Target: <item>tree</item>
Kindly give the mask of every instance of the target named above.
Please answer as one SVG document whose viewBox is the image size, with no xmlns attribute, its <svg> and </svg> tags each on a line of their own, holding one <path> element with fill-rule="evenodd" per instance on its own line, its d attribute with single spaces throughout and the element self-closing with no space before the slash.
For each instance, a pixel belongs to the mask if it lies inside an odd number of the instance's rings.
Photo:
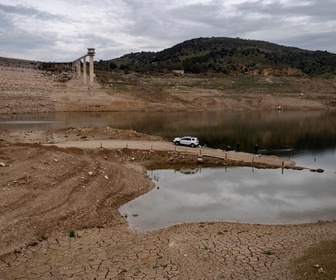
<svg viewBox="0 0 336 280">
<path fill-rule="evenodd" d="M 116 63 L 112 62 L 110 62 L 109 65 L 110 70 L 116 69 L 117 67 Z"/>
</svg>

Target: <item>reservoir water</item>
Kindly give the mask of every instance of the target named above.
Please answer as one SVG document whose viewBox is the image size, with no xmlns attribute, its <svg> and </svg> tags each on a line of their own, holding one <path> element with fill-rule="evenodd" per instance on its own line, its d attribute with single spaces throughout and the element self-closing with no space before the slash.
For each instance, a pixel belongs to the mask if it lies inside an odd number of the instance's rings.
<svg viewBox="0 0 336 280">
<path fill-rule="evenodd" d="M 162 228 L 176 224 L 187 222 L 202 222 L 219 221 L 264 224 L 285 224 L 304 223 L 322 221 L 328 221 L 336 219 L 336 174 L 327 172 L 320 174 L 311 172 L 307 170 L 303 171 L 274 169 L 270 170 L 241 167 L 231 167 L 227 168 L 198 168 L 186 170 L 156 170 L 147 172 L 156 185 L 154 189 L 122 206 L 119 211 L 127 220 L 131 228 L 144 231 Z"/>
<path fill-rule="evenodd" d="M 229 145 L 234 148 L 238 142 L 242 151 L 253 152 L 254 147 L 257 143 L 261 154 L 272 154 L 299 159 L 319 162 L 321 158 L 331 160 L 330 164 L 335 167 L 334 153 L 336 149 L 336 112 L 276 111 L 225 111 L 199 112 L 184 112 L 59 112 L 47 114 L 0 114 L 0 130 L 51 130 L 72 127 L 110 127 L 124 129 L 131 129 L 144 133 L 162 136 L 170 140 L 177 136 L 191 135 L 199 138 L 201 144 L 207 143 L 210 147 L 224 149 Z"/>
</svg>

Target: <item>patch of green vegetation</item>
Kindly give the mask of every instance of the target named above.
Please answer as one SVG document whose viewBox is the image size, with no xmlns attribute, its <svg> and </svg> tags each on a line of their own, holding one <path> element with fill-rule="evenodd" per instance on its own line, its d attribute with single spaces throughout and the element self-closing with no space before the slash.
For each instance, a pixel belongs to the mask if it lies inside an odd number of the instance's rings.
<svg viewBox="0 0 336 280">
<path fill-rule="evenodd" d="M 234 81 L 233 86 L 234 89 L 240 91 L 246 91 L 247 89 L 251 89 L 260 88 L 261 86 L 260 82 L 259 84 L 259 80 L 257 77 L 247 76 L 246 77 L 242 77 Z"/>
<path fill-rule="evenodd" d="M 269 250 L 265 250 L 267 251 L 263 251 L 263 254 L 267 255 L 271 256 L 269 255 L 274 255 L 275 253 L 276 252 Z"/>
<path fill-rule="evenodd" d="M 43 235 L 42 234 L 39 238 L 39 241 L 45 241 L 49 238 L 47 236 Z"/>
<path fill-rule="evenodd" d="M 211 249 L 211 248 L 205 245 L 205 246 L 201 248 L 201 249 L 205 251 L 209 251 L 210 253 Z"/>
<path fill-rule="evenodd" d="M 72 238 L 76 237 L 76 232 L 74 230 L 70 230 L 68 235 L 69 235 L 70 238 Z"/>
</svg>

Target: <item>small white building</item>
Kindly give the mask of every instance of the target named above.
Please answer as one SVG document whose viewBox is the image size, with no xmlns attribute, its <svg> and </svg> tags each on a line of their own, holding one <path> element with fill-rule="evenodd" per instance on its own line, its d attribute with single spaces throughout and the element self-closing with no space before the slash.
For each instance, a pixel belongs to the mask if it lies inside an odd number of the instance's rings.
<svg viewBox="0 0 336 280">
<path fill-rule="evenodd" d="M 172 70 L 172 73 L 175 74 L 183 75 L 184 74 L 184 70 Z"/>
</svg>

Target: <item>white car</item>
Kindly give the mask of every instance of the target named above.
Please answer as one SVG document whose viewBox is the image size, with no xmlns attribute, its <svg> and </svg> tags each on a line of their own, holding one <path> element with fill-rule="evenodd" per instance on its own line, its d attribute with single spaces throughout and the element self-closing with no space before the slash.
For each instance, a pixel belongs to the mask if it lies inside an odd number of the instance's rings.
<svg viewBox="0 0 336 280">
<path fill-rule="evenodd" d="M 175 137 L 173 141 L 175 145 L 184 145 L 192 147 L 195 147 L 199 145 L 199 141 L 197 137 L 185 136 L 183 137 Z"/>
</svg>

